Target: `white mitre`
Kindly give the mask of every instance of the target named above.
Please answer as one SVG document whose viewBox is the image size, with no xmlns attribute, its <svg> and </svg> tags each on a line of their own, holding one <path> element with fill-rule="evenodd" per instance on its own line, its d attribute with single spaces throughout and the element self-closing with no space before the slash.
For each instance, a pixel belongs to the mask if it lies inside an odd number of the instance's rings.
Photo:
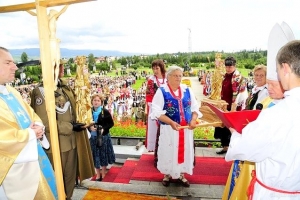
<svg viewBox="0 0 300 200">
<path fill-rule="evenodd" d="M 278 52 L 282 46 L 283 46 L 290 41 L 295 39 L 294 35 L 291 29 L 287 23 L 283 22 L 280 26 L 277 22 L 275 25 L 274 25 L 269 35 L 268 42 L 267 63 L 267 79 L 270 80 L 278 81 L 278 78 L 276 70 L 276 57 Z"/>
</svg>

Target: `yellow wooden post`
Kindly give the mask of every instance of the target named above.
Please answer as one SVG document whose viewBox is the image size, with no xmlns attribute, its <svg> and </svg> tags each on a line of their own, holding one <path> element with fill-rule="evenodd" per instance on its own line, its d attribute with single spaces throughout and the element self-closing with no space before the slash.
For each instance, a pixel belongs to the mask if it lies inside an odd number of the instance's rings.
<svg viewBox="0 0 300 200">
<path fill-rule="evenodd" d="M 46 109 L 49 121 L 49 126 L 51 134 L 50 133 L 51 146 L 53 158 L 54 168 L 56 180 L 58 196 L 61 200 L 66 198 L 64 189 L 62 169 L 61 162 L 57 128 L 55 108 L 54 85 L 54 81 L 53 66 L 51 66 L 50 47 L 48 22 L 47 11 L 47 7 L 44 7 L 39 4 L 40 0 L 36 0 L 36 10 L 38 27 L 39 37 L 40 53 L 40 57 L 42 65 L 43 82 L 45 90 L 45 99 Z"/>
<path fill-rule="evenodd" d="M 46 109 L 49 121 L 50 135 L 51 145 L 53 157 L 54 166 L 56 182 L 57 185 L 58 197 L 60 200 L 64 200 L 66 197 L 64 190 L 63 178 L 62 171 L 59 145 L 57 128 L 55 107 L 54 86 L 54 71 L 51 60 L 51 50 L 49 33 L 48 20 L 47 11 L 47 7 L 67 5 L 92 1 L 96 0 L 35 0 L 35 3 L 26 3 L 17 5 L 3 6 L 0 7 L 0 13 L 14 12 L 21 11 L 26 11 L 31 14 L 35 16 L 36 14 L 37 18 L 39 37 L 40 53 L 40 57 L 42 65 L 43 82 L 45 90 L 45 95 Z M 36 13 L 35 13 L 30 10 L 36 9 Z M 75 179 L 74 182 L 75 185 Z"/>
</svg>

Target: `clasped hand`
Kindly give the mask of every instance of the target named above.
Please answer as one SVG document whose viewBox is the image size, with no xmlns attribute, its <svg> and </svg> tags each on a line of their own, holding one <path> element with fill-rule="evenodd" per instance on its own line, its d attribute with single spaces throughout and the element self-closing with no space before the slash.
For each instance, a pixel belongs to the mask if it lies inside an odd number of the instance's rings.
<svg viewBox="0 0 300 200">
<path fill-rule="evenodd" d="M 174 121 L 172 121 L 170 125 L 171 126 L 173 130 L 179 131 L 180 130 L 182 126 L 176 122 Z M 183 127 L 186 128 L 187 128 L 191 130 L 195 129 L 197 126 L 196 120 L 191 120 L 188 127 Z"/>
<path fill-rule="evenodd" d="M 37 140 L 38 139 L 39 139 L 43 137 L 44 131 L 44 126 L 41 126 L 34 123 L 31 123 L 30 127 L 28 128 L 30 128 L 35 132 Z"/>
<path fill-rule="evenodd" d="M 97 130 L 97 126 L 96 128 L 95 124 L 94 124 L 90 126 L 89 125 L 90 131 L 96 131 Z"/>
<path fill-rule="evenodd" d="M 196 120 L 192 119 L 189 124 L 189 128 L 188 129 L 192 130 L 196 128 L 197 127 L 197 123 Z"/>
<path fill-rule="evenodd" d="M 170 124 L 170 126 L 171 126 L 173 130 L 179 131 L 181 125 L 174 121 L 173 120 Z"/>
</svg>

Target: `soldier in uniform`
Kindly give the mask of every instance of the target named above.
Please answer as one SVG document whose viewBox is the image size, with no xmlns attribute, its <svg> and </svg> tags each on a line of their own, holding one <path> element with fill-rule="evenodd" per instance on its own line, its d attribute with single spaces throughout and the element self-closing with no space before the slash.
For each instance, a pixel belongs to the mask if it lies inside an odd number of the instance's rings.
<svg viewBox="0 0 300 200">
<path fill-rule="evenodd" d="M 59 79 L 57 84 L 57 88 L 55 92 L 56 114 L 58 135 L 59 137 L 59 144 L 61 155 L 61 160 L 66 197 L 66 199 L 71 199 L 75 185 L 75 181 L 78 177 L 82 180 L 92 177 L 94 174 L 94 169 L 92 156 L 88 138 L 85 129 L 82 125 L 76 123 L 75 100 L 74 94 L 72 90 L 63 80 Z M 45 132 L 47 137 L 50 138 L 49 124 L 48 117 L 46 112 L 44 90 L 42 85 L 33 89 L 31 96 L 31 106 L 40 117 L 45 125 Z M 52 149 L 46 150 L 46 152 L 53 166 Z M 60 64 L 59 74 L 59 78 L 63 77 L 64 73 L 63 64 Z"/>
</svg>

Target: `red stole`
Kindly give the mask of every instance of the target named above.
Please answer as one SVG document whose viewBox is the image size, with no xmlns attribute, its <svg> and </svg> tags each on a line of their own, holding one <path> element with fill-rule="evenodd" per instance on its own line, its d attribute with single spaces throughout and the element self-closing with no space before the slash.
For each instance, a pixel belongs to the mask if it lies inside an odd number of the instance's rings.
<svg viewBox="0 0 300 200">
<path fill-rule="evenodd" d="M 169 89 L 172 96 L 178 101 L 180 116 L 180 125 L 182 126 L 186 126 L 187 124 L 186 119 L 185 121 L 184 111 L 181 98 L 182 96 L 180 85 L 178 88 L 179 92 L 179 94 L 180 95 L 176 96 L 171 88 L 168 83 L 168 85 Z M 178 142 L 178 164 L 184 163 L 184 145 L 185 141 L 184 134 L 184 129 L 180 129 L 179 131 Z"/>
</svg>

